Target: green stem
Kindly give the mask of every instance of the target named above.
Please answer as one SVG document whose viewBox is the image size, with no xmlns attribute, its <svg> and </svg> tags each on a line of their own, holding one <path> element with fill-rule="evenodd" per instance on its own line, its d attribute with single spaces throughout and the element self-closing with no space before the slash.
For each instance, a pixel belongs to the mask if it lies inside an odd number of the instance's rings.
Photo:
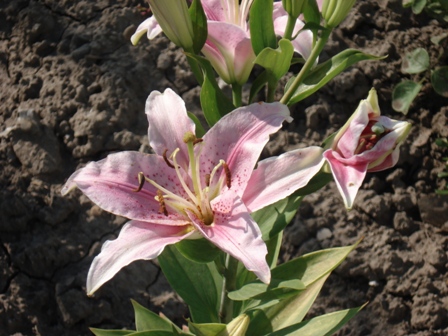
<svg viewBox="0 0 448 336">
<path fill-rule="evenodd" d="M 242 104 L 242 87 L 240 84 L 236 83 L 232 84 L 232 93 L 233 103 L 236 108 L 240 107 Z"/>
<path fill-rule="evenodd" d="M 287 105 L 289 101 L 292 97 L 297 89 L 302 83 L 309 71 L 314 65 L 317 58 L 321 52 L 325 45 L 332 30 L 328 29 L 323 29 L 320 37 L 317 41 L 313 48 L 309 57 L 306 61 L 299 73 L 289 88 L 281 99 L 280 102 Z"/>
<path fill-rule="evenodd" d="M 270 83 L 268 83 L 267 86 L 267 98 L 266 102 L 270 103 L 274 101 L 275 93 L 277 87 L 277 83 L 273 84 L 275 85 L 270 85 Z"/>
<path fill-rule="evenodd" d="M 288 15 L 287 26 L 286 24 L 285 32 L 283 38 L 290 40 L 292 39 L 292 36 L 296 21 L 297 21 L 297 19 L 290 15 Z"/>
<path fill-rule="evenodd" d="M 234 258 L 227 254 L 225 265 L 223 285 L 221 299 L 219 314 L 222 323 L 228 324 L 233 318 L 233 301 L 229 298 L 227 294 L 232 291 L 236 290 L 236 276 L 238 261 Z"/>
</svg>

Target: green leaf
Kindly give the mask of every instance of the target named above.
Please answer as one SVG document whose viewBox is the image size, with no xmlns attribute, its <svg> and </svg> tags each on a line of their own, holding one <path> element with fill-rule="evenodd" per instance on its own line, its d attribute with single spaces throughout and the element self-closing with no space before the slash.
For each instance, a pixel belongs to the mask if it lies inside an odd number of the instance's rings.
<svg viewBox="0 0 448 336">
<path fill-rule="evenodd" d="M 279 42 L 279 47 L 276 49 L 270 48 L 266 48 L 261 51 L 256 58 L 254 62 L 264 67 L 269 75 L 270 79 L 276 82 L 285 74 L 288 72 L 291 62 L 292 57 L 294 53 L 294 49 L 292 44 L 289 40 L 285 39 L 281 39 Z"/>
<path fill-rule="evenodd" d="M 252 218 L 257 222 L 260 227 L 263 236 L 263 240 L 266 241 L 274 237 L 286 227 L 293 218 L 300 204 L 302 197 L 294 194 L 286 198 L 259 210 L 251 214 Z"/>
<path fill-rule="evenodd" d="M 214 245 L 205 239 L 198 239 L 190 240 L 184 239 L 175 245 L 182 255 L 194 262 L 201 263 L 208 263 L 214 261 L 222 251 Z"/>
<path fill-rule="evenodd" d="M 131 334 L 127 334 L 129 335 L 136 336 L 175 336 L 179 335 L 192 336 L 192 333 L 178 332 L 174 330 L 173 331 L 159 330 L 149 330 L 151 331 L 147 331 L 135 332 Z"/>
<path fill-rule="evenodd" d="M 175 327 L 177 328 L 173 323 L 166 318 L 163 318 L 146 308 L 141 305 L 137 302 L 131 299 L 132 304 L 134 309 L 135 319 L 135 323 L 137 331 L 156 330 L 166 330 L 171 331 Z"/>
<path fill-rule="evenodd" d="M 301 280 L 297 279 L 289 279 L 285 280 L 273 278 L 269 285 L 258 281 L 248 284 L 244 286 L 240 289 L 235 291 L 230 292 L 228 295 L 229 298 L 236 301 L 242 301 L 247 300 L 251 298 L 255 298 L 262 299 L 260 296 L 264 295 L 266 292 L 271 291 L 278 289 L 288 289 L 301 290 L 305 289 L 305 285 Z"/>
<path fill-rule="evenodd" d="M 443 66 L 433 71 L 431 75 L 431 83 L 435 91 L 440 95 L 448 98 L 448 66 Z"/>
<path fill-rule="evenodd" d="M 401 72 L 411 74 L 416 74 L 424 71 L 429 68 L 429 56 L 427 52 L 424 48 L 417 48 L 411 52 L 406 54 L 402 61 Z"/>
<path fill-rule="evenodd" d="M 249 99 L 249 103 L 253 103 L 255 98 L 255 97 L 262 88 L 267 84 L 269 80 L 269 76 L 266 70 L 264 70 L 252 83 L 250 91 Z"/>
<path fill-rule="evenodd" d="M 212 322 L 220 322 L 218 312 L 222 287 L 222 282 L 214 263 L 202 264 L 204 263 L 196 263 L 186 258 L 179 252 L 175 246 L 169 245 L 164 250 L 162 254 L 158 257 L 159 263 L 165 276 L 173 288 L 183 299 L 189 305 L 193 321 L 197 323 Z"/>
<path fill-rule="evenodd" d="M 332 335 L 342 327 L 366 305 L 359 307 L 335 312 L 316 317 L 311 319 L 268 334 L 265 336 L 328 336 Z"/>
<path fill-rule="evenodd" d="M 251 41 L 254 52 L 257 56 L 264 48 L 270 47 L 269 48 L 275 49 L 277 43 L 276 36 L 274 30 L 272 14 L 273 12 L 273 2 L 264 0 L 254 0 L 251 7 L 250 12 L 249 24 L 250 26 L 250 31 L 258 33 L 254 34 L 251 34 Z"/>
<path fill-rule="evenodd" d="M 284 300 L 274 306 L 268 306 L 267 309 L 255 310 L 252 313 L 251 323 L 247 335 L 258 335 L 262 333 L 265 334 L 269 331 L 275 331 L 297 323 L 301 322 L 308 312 L 314 302 L 330 273 L 329 273 L 307 286 L 307 288 L 299 293 Z"/>
<path fill-rule="evenodd" d="M 337 75 L 352 65 L 360 61 L 367 60 L 378 60 L 386 58 L 384 57 L 367 54 L 361 51 L 354 49 L 346 49 L 325 62 L 314 67 L 305 78 L 303 82 L 298 88 L 288 103 L 290 105 L 301 101 L 315 92 L 327 83 Z M 294 77 L 289 80 L 285 90 L 286 91 L 293 81 Z"/>
<path fill-rule="evenodd" d="M 400 112 L 406 115 L 413 101 L 420 91 L 422 87 L 422 85 L 418 83 L 411 81 L 403 81 L 396 86 L 393 91 L 392 96 L 392 107 L 395 111 Z"/>
<path fill-rule="evenodd" d="M 412 6 L 412 10 L 414 14 L 420 14 L 426 6 L 427 0 L 414 0 Z"/>
<path fill-rule="evenodd" d="M 187 112 L 190 119 L 195 123 L 196 129 L 196 137 L 198 138 L 202 138 L 206 132 L 205 131 L 199 119 L 193 113 L 189 112 Z"/>
<path fill-rule="evenodd" d="M 193 0 L 190 6 L 189 10 L 189 14 L 191 18 L 193 27 L 193 35 L 194 39 L 193 44 L 193 49 L 195 53 L 199 53 L 204 45 L 206 41 L 208 33 L 207 26 L 207 18 L 205 14 L 200 0 Z"/>
<path fill-rule="evenodd" d="M 193 59 L 201 65 L 204 75 L 204 80 L 202 84 L 200 96 L 201 106 L 207 122 L 210 127 L 214 125 L 218 121 L 227 113 L 235 109 L 235 108 L 231 101 L 226 97 L 217 84 L 215 77 L 215 73 L 209 61 L 202 57 L 188 53 L 186 53 L 186 56 Z"/>
<path fill-rule="evenodd" d="M 267 262 L 269 266 L 271 269 L 275 267 L 276 267 L 282 242 L 283 235 L 283 231 L 280 231 L 277 235 L 266 241 L 267 249 L 268 249 Z"/>
<path fill-rule="evenodd" d="M 129 330 L 110 330 L 93 328 L 89 328 L 92 333 L 97 336 L 116 336 L 131 335 L 131 334 L 136 332 L 137 331 Z"/>
<path fill-rule="evenodd" d="M 193 323 L 189 321 L 188 324 L 189 329 L 194 335 L 201 336 L 215 336 L 226 330 L 226 326 L 225 324 L 215 323 L 202 323 L 204 324 Z"/>
</svg>

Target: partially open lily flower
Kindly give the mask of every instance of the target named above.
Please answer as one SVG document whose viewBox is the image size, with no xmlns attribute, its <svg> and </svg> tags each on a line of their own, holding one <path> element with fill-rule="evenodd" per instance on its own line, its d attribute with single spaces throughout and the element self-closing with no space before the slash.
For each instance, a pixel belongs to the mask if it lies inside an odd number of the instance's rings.
<svg viewBox="0 0 448 336">
<path fill-rule="evenodd" d="M 210 62 L 220 77 L 229 84 L 244 84 L 247 80 L 253 67 L 253 63 L 256 57 L 253 51 L 250 36 L 248 21 L 249 11 L 253 0 L 201 0 L 201 3 L 207 18 L 208 37 L 201 51 Z M 139 39 L 146 33 L 150 40 L 163 31 L 152 16 L 143 22 L 131 38 L 132 44 L 137 44 Z M 292 43 L 295 51 L 299 53 L 306 59 L 310 54 L 312 48 L 313 38 L 311 31 L 307 30 L 299 33 Z M 280 1 L 274 4 L 273 20 L 276 34 L 283 36 L 287 25 L 287 14 Z M 297 19 L 294 32 L 295 36 L 305 24 Z M 155 17 L 157 9 L 151 5 Z"/>
<path fill-rule="evenodd" d="M 338 188 L 344 200 L 345 207 L 350 210 L 353 206 L 354 200 L 367 172 L 381 171 L 394 166 L 397 162 L 399 157 L 399 147 L 409 133 L 411 126 L 409 122 L 393 120 L 380 114 L 376 90 L 372 88 L 367 99 L 361 101 L 356 111 L 339 131 L 334 138 L 331 148 L 327 150 L 323 154 L 329 164 Z"/>
<path fill-rule="evenodd" d="M 112 154 L 99 162 L 92 162 L 72 175 L 62 189 L 64 195 L 76 186 L 95 203 L 106 211 L 129 218 L 129 222 L 123 227 L 117 239 L 105 242 L 100 254 L 93 261 L 87 278 L 87 293 L 91 294 L 112 277 L 122 268 L 135 260 L 156 258 L 163 250 L 166 245 L 174 244 L 184 239 L 195 239 L 203 237 L 244 264 L 247 269 L 252 271 L 265 283 L 270 283 L 270 269 L 265 259 L 267 249 L 258 226 L 249 214 L 286 197 L 307 184 L 323 165 L 322 148 L 311 147 L 286 153 L 281 156 L 264 160 L 254 169 L 260 154 L 271 134 L 277 131 L 285 120 L 290 121 L 289 110 L 285 105 L 278 103 L 258 103 L 237 109 L 225 116 L 201 138 L 195 137 L 195 123 L 188 117 L 183 100 L 168 88 L 164 93 L 152 92 L 146 102 L 146 112 L 149 124 L 148 133 L 150 144 L 156 154 L 150 154 L 128 151 Z"/>
</svg>

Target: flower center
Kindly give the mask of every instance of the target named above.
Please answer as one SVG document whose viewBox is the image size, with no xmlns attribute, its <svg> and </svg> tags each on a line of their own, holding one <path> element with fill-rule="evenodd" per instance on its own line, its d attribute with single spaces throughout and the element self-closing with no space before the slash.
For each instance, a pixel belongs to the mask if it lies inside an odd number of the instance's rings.
<svg viewBox="0 0 448 336">
<path fill-rule="evenodd" d="M 357 147 L 354 154 L 359 154 L 374 147 L 380 139 L 381 139 L 386 135 L 392 131 L 385 128 L 381 123 L 371 119 L 361 134 Z"/>
<path fill-rule="evenodd" d="M 133 191 L 140 191 L 145 181 L 157 188 L 157 194 L 155 198 L 160 204 L 159 212 L 167 216 L 172 212 L 179 214 L 188 218 L 186 211 L 193 212 L 196 216 L 202 220 L 205 225 L 211 225 L 214 220 L 213 211 L 209 202 L 219 195 L 223 186 L 231 187 L 231 173 L 229 168 L 224 160 L 220 160 L 210 173 L 201 177 L 199 166 L 200 149 L 195 153 L 194 146 L 202 142 L 202 139 L 198 138 L 191 132 L 187 132 L 183 139 L 187 147 L 189 163 L 187 175 L 177 161 L 177 155 L 181 149 L 175 149 L 168 159 L 167 154 L 167 149 L 163 154 L 163 159 L 169 167 L 175 169 L 177 177 L 183 190 L 185 191 L 185 196 L 179 195 L 165 188 L 155 181 L 145 176 L 142 172 L 138 174 L 139 182 L 139 187 Z"/>
</svg>

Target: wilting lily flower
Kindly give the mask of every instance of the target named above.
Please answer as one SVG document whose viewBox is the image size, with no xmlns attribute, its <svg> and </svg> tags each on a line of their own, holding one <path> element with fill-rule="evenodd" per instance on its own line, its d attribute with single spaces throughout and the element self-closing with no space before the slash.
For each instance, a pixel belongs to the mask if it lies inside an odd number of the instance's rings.
<svg viewBox="0 0 448 336">
<path fill-rule="evenodd" d="M 168 88 L 164 93 L 151 92 L 146 104 L 146 112 L 149 124 L 148 136 L 155 155 L 129 151 L 112 154 L 99 162 L 92 162 L 72 175 L 62 189 L 63 195 L 76 186 L 95 203 L 106 211 L 129 218 L 116 240 L 105 242 L 101 252 L 93 261 L 87 280 L 87 293 L 91 294 L 112 277 L 122 268 L 135 260 L 156 258 L 167 245 L 176 243 L 183 239 L 205 238 L 243 263 L 247 269 L 253 271 L 265 284 L 270 282 L 270 269 L 265 259 L 267 249 L 258 226 L 251 217 L 250 213 L 288 196 L 297 189 L 305 186 L 320 169 L 324 161 L 321 148 L 313 147 L 290 152 L 278 157 L 261 161 L 254 171 L 259 156 L 270 135 L 281 127 L 284 120 L 291 120 L 288 108 L 280 103 L 259 103 L 237 109 L 224 117 L 217 123 L 200 139 L 195 137 L 195 125 L 188 117 L 184 103 L 180 97 Z"/>
<path fill-rule="evenodd" d="M 367 99 L 362 101 L 355 112 L 335 136 L 331 148 L 325 151 L 323 155 L 329 163 L 332 173 L 347 209 L 351 209 L 356 195 L 365 177 L 366 173 L 384 170 L 393 166 L 397 163 L 399 156 L 399 147 L 406 137 L 410 130 L 410 122 L 393 120 L 387 117 L 381 116 L 376 91 L 372 88 Z"/>
</svg>

